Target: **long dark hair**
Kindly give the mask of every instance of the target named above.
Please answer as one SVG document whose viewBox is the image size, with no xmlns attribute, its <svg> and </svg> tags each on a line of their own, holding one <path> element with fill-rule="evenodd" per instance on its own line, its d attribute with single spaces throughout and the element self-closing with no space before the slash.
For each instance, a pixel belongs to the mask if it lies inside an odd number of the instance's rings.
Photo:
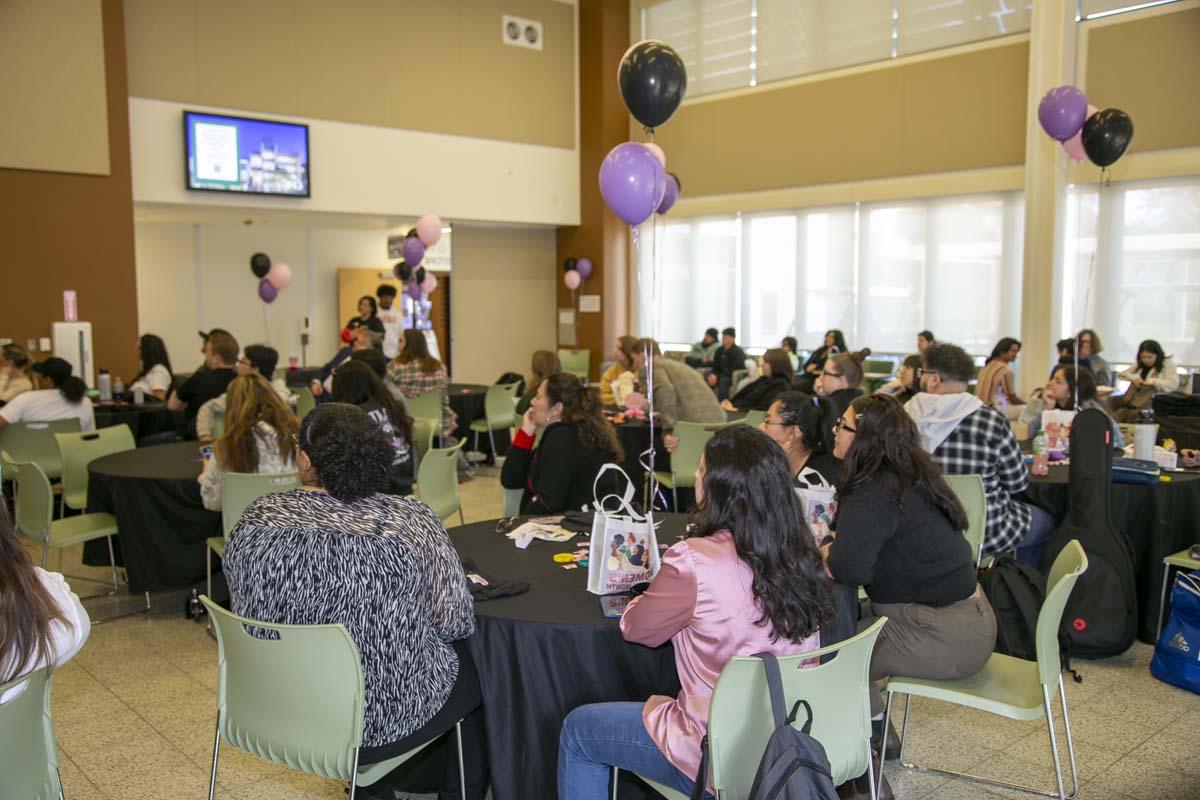
<svg viewBox="0 0 1200 800">
<path fill-rule="evenodd" d="M 429 353 L 427 340 L 422 332 L 412 329 L 405 329 L 403 347 L 396 359 L 396 363 L 403 364 L 415 361 L 419 363 L 422 372 L 426 374 L 433 374 L 442 364 Z"/>
<path fill-rule="evenodd" d="M 804 520 L 802 505 L 793 490 L 789 464 L 783 450 L 763 432 L 743 424 L 718 431 L 705 446 L 702 501 L 693 512 L 687 537 L 708 536 L 724 530 L 731 531 L 738 556 L 749 566 L 753 574 L 752 591 L 764 614 L 755 624 L 771 626 L 772 641 L 781 637 L 796 643 L 812 635 L 833 613 L 832 586 L 811 533 Z"/>
<path fill-rule="evenodd" d="M 1005 355 L 1015 344 L 1020 350 L 1021 342 L 1011 337 L 1004 337 L 996 344 L 986 362 L 989 363 Z"/>
<path fill-rule="evenodd" d="M 1070 410 L 1075 408 L 1076 391 L 1078 387 L 1078 399 L 1081 404 L 1095 398 L 1097 394 L 1097 387 L 1094 376 L 1089 370 L 1082 368 L 1077 373 L 1073 365 L 1060 365 L 1055 368 L 1055 372 L 1062 371 L 1068 387 L 1068 397 L 1063 408 Z"/>
<path fill-rule="evenodd" d="M 562 402 L 562 421 L 574 424 L 582 442 L 587 448 L 607 452 L 616 463 L 624 460 L 624 452 L 612 426 L 604 419 L 598 389 L 594 387 L 585 387 L 578 377 L 569 373 L 558 372 L 547 377 L 544 381 L 547 398 L 550 404 Z"/>
<path fill-rule="evenodd" d="M 73 375 L 68 375 L 60 377 L 51 375 L 50 380 L 68 402 L 74 404 L 80 403 L 84 398 L 87 391 L 87 387 L 83 380 Z"/>
<path fill-rule="evenodd" d="M 771 366 L 771 379 L 782 379 L 790 384 L 793 375 L 793 371 L 790 360 L 786 352 L 780 348 L 773 348 L 768 350 L 764 353 L 763 362 Z"/>
<path fill-rule="evenodd" d="M 781 423 L 786 426 L 798 428 L 803 438 L 804 445 L 812 452 L 819 452 L 823 450 L 823 441 L 821 430 L 822 414 L 813 396 L 804 392 L 796 391 L 787 391 L 778 395 L 774 400 L 779 403 L 779 414 Z"/>
<path fill-rule="evenodd" d="M 839 503 L 855 491 L 866 486 L 882 484 L 898 504 L 906 491 L 911 488 L 923 494 L 961 531 L 967 528 L 966 514 L 954 493 L 944 479 L 940 469 L 923 446 L 918 428 L 912 418 L 894 398 L 879 393 L 856 398 L 850 405 L 856 416 L 854 440 L 845 455 L 839 474 L 837 498 Z"/>
<path fill-rule="evenodd" d="M 365 300 L 369 303 L 371 311 L 370 317 L 376 317 L 378 313 L 378 307 L 376 298 L 370 295 L 365 295 L 360 297 L 356 306 L 357 317 L 361 318 L 361 314 L 358 310 L 358 306 Z"/>
<path fill-rule="evenodd" d="M 837 352 L 844 353 L 848 350 L 842 330 L 831 329 L 826 332 L 825 337 L 832 335 L 834 339 L 834 343 L 833 347 L 837 347 Z M 826 349 L 823 341 L 821 349 Z"/>
<path fill-rule="evenodd" d="M 335 370 L 332 382 L 332 397 L 335 402 L 352 404 L 358 406 L 372 402 L 384 409 L 395 432 L 403 437 L 406 442 L 412 442 L 412 420 L 395 400 L 391 393 L 368 364 L 360 360 L 347 360 Z"/>
<path fill-rule="evenodd" d="M 54 620 L 65 620 L 57 604 L 41 582 L 28 553 L 18 538 L 5 504 L 0 501 L 0 684 L 6 683 L 27 671 L 30 666 L 37 664 L 53 664 L 55 657 L 50 627 Z"/>
<path fill-rule="evenodd" d="M 1167 357 L 1164 352 L 1160 344 L 1155 340 L 1146 340 L 1141 342 L 1138 348 L 1137 359 L 1137 367 L 1143 380 L 1146 380 L 1152 371 L 1162 372 L 1164 368 L 1164 362 Z M 1149 352 L 1155 355 L 1155 362 L 1151 367 L 1147 367 L 1141 363 L 1141 356 L 1143 352 Z"/>
<path fill-rule="evenodd" d="M 162 364 L 173 378 L 173 373 L 165 344 L 159 336 L 152 334 L 143 334 L 139 340 L 139 345 L 141 365 L 141 370 L 135 378 L 135 382 L 147 374 L 157 364 Z"/>
</svg>

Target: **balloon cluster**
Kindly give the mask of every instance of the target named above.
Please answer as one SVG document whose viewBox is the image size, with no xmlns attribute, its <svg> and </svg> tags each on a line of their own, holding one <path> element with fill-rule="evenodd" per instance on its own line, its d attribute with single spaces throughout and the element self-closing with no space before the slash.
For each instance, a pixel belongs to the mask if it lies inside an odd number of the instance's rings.
<svg viewBox="0 0 1200 800">
<path fill-rule="evenodd" d="M 291 268 L 287 265 L 279 262 L 273 263 L 267 254 L 259 252 L 253 254 L 250 259 L 250 267 L 255 277 L 260 279 L 257 290 L 260 298 L 264 303 L 270 304 L 277 298 L 279 291 L 283 290 L 290 282 L 292 275 Z"/>
<path fill-rule="evenodd" d="M 437 243 L 441 238 L 443 223 L 437 215 L 428 214 L 419 218 L 415 229 L 409 232 L 402 246 L 403 261 L 398 262 L 392 270 L 396 278 L 407 285 L 406 292 L 414 300 L 419 301 L 437 288 L 437 276 L 420 266 L 427 249 Z"/>
<path fill-rule="evenodd" d="M 1133 122 L 1125 112 L 1114 108 L 1098 109 L 1088 103 L 1084 94 L 1074 86 L 1064 85 L 1050 90 L 1042 99 L 1038 108 L 1038 118 L 1043 129 L 1052 138 L 1060 142 L 1066 154 L 1076 162 L 1081 162 L 1086 158 L 1103 169 L 1110 166 L 1122 157 L 1129 145 L 1133 134 Z"/>
<path fill-rule="evenodd" d="M 607 205 L 621 219 L 629 225 L 639 225 L 655 213 L 666 214 L 680 196 L 681 185 L 677 176 L 665 170 L 666 156 L 662 148 L 653 142 L 653 130 L 667 121 L 678 108 L 686 93 L 687 75 L 682 59 L 670 46 L 656 40 L 647 40 L 635 44 L 626 52 L 619 67 L 618 80 L 622 98 L 628 110 L 645 128 L 651 139 L 649 143 L 626 142 L 616 146 L 606 155 L 599 172 L 600 191 Z"/>
<path fill-rule="evenodd" d="M 564 260 L 564 274 L 563 281 L 565 286 L 572 291 L 579 289 L 583 282 L 592 272 L 593 266 L 591 260 L 585 257 L 578 259 L 569 257 Z"/>
</svg>

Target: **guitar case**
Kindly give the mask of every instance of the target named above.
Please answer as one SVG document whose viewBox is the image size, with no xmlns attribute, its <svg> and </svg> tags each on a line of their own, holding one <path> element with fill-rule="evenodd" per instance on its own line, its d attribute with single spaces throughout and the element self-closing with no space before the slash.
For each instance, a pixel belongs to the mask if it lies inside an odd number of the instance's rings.
<svg viewBox="0 0 1200 800">
<path fill-rule="evenodd" d="M 1047 541 L 1040 564 L 1041 572 L 1048 575 L 1054 560 L 1070 540 L 1077 539 L 1088 557 L 1088 568 L 1079 578 L 1064 610 L 1061 632 L 1068 641 L 1070 657 L 1103 658 L 1124 653 L 1136 639 L 1138 615 L 1133 552 L 1129 540 L 1112 524 L 1111 509 L 1112 462 L 1111 421 L 1101 410 L 1085 409 L 1076 416 L 1070 434 L 1069 505 L 1066 519 Z"/>
</svg>

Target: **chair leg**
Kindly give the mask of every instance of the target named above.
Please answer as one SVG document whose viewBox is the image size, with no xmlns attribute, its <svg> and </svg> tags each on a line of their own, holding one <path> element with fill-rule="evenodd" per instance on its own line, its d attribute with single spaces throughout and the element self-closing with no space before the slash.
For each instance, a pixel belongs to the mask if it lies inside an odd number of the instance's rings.
<svg viewBox="0 0 1200 800">
<path fill-rule="evenodd" d="M 611 769 L 611 800 L 617 800 L 618 796 L 618 786 L 619 770 L 615 765 Z"/>
<path fill-rule="evenodd" d="M 903 761 L 907 730 L 909 721 L 911 717 L 911 713 L 912 695 L 906 695 L 905 714 L 905 719 L 902 725 L 902 729 L 900 741 L 899 760 Z"/>
<path fill-rule="evenodd" d="M 220 739 L 219 716 L 215 729 L 213 752 L 211 771 L 210 777 L 209 800 L 213 800 L 215 795 L 216 781 L 218 765 Z"/>
<path fill-rule="evenodd" d="M 887 736 L 886 733 L 889 729 L 893 698 L 893 693 L 889 691 L 887 697 L 883 722 L 883 728 L 884 734 L 880 745 L 878 777 L 876 783 L 882 786 L 884 765 L 886 761 Z"/>
<path fill-rule="evenodd" d="M 498 454 L 495 444 L 494 436 L 490 421 L 488 421 L 488 435 L 493 461 L 493 465 Z"/>
<path fill-rule="evenodd" d="M 1054 726 L 1052 708 L 1052 701 L 1049 688 L 1043 685 L 1043 703 L 1048 729 L 1052 759 L 1055 771 L 1059 800 L 1065 800 L 1062 772 L 1058 756 L 1058 750 Z"/>
<path fill-rule="evenodd" d="M 206 596 L 212 599 L 212 549 L 206 546 Z M 211 615 L 209 615 L 206 626 L 206 630 L 209 635 L 215 638 Z"/>
<path fill-rule="evenodd" d="M 357 778 L 359 755 L 359 749 L 355 747 L 354 760 L 351 772 L 351 780 L 348 792 L 349 800 L 355 800 L 357 785 Z"/>
<path fill-rule="evenodd" d="M 458 767 L 460 784 L 460 792 L 461 800 L 467 800 L 467 794 L 465 782 L 465 773 L 463 747 L 461 725 L 461 720 L 455 724 L 455 730 L 457 746 Z"/>
<path fill-rule="evenodd" d="M 1163 622 L 1168 583 L 1169 583 L 1170 568 L 1170 564 L 1164 564 L 1162 587 L 1160 595 L 1160 602 L 1157 626 L 1156 629 L 1156 638 L 1161 632 L 1163 626 Z"/>
<path fill-rule="evenodd" d="M 47 530 L 47 537 L 44 541 L 43 546 L 42 562 L 41 563 L 42 568 L 45 569 L 48 561 L 49 543 L 49 533 Z"/>
<path fill-rule="evenodd" d="M 1071 797 L 1078 797 L 1080 790 L 1079 780 L 1072 734 L 1070 724 L 1064 685 L 1060 676 L 1059 685 L 1060 703 L 1062 708 L 1065 732 L 1072 777 L 1072 792 Z"/>
<path fill-rule="evenodd" d="M 458 512 L 460 517 L 460 524 L 465 526 L 465 519 L 462 508 L 460 503 L 458 508 Z"/>
<path fill-rule="evenodd" d="M 866 744 L 867 772 L 869 787 L 869 793 L 871 800 L 878 800 L 878 791 L 877 786 L 882 786 L 882 774 L 883 760 L 881 754 L 880 761 L 880 775 L 879 782 L 877 785 L 874 771 L 871 766 L 872 752 L 869 738 Z"/>
<path fill-rule="evenodd" d="M 113 545 L 111 535 L 108 535 L 106 539 L 110 560 L 110 564 L 112 575 L 114 593 L 119 590 L 119 585 L 117 575 Z"/>
</svg>

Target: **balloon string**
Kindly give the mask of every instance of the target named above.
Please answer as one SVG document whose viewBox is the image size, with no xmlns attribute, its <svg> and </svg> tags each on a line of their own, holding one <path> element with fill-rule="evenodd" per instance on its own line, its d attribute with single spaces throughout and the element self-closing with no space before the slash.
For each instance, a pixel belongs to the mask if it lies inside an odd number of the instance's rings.
<svg viewBox="0 0 1200 800">
<path fill-rule="evenodd" d="M 638 462 L 645 472 L 646 480 L 643 492 L 643 512 L 651 522 L 656 496 L 661 496 L 665 507 L 665 498 L 654 476 L 656 456 L 655 438 L 654 393 L 654 357 L 652 344 L 648 340 L 642 349 L 646 375 L 646 403 L 648 408 L 649 436 L 649 447 L 639 453 Z M 638 226 L 630 226 L 633 246 L 633 255 L 643 316 L 648 317 L 642 321 L 642 329 L 649 333 L 648 339 L 653 340 L 653 325 L 652 314 L 647 314 L 647 297 L 652 298 L 652 275 L 643 275 L 641 259 L 641 236 Z"/>
</svg>

